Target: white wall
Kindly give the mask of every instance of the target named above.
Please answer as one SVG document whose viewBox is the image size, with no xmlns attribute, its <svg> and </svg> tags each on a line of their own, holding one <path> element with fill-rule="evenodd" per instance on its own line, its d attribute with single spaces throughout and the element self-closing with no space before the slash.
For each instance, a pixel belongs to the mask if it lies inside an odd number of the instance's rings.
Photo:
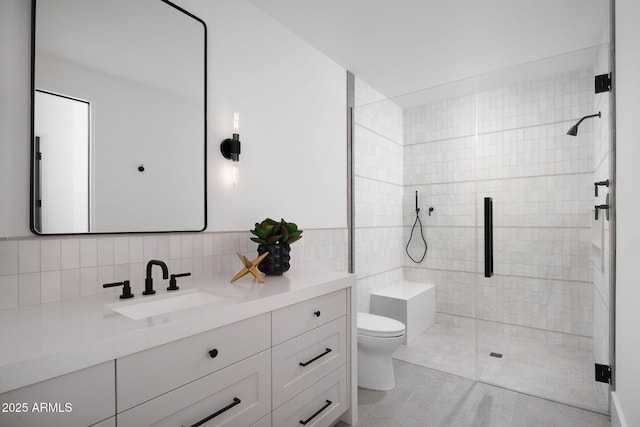
<svg viewBox="0 0 640 427">
<path fill-rule="evenodd" d="M 0 4 L 0 152 L 0 224 L 0 236 L 22 236 L 31 234 L 28 226 L 29 216 L 29 156 L 30 122 L 29 110 L 31 102 L 30 92 L 30 2 L 18 0 L 2 0 Z"/>
<path fill-rule="evenodd" d="M 616 165 L 617 195 L 616 206 L 617 224 L 616 237 L 617 241 L 616 254 L 616 390 L 614 394 L 614 403 L 619 403 L 616 411 L 619 417 L 613 416 L 612 425 L 640 426 L 640 406 L 637 401 L 640 394 L 640 339 L 637 334 L 640 321 L 640 266 L 640 192 L 637 185 L 640 180 L 640 170 L 637 165 L 640 158 L 640 147 L 637 124 L 640 117 L 640 85 L 638 78 L 640 74 L 640 50 L 637 45 L 640 38 L 640 3 L 635 0 L 616 0 L 616 7 L 616 147 Z"/>
<path fill-rule="evenodd" d="M 346 227 L 346 71 L 245 1 L 180 0 L 178 4 L 203 19 L 208 27 L 208 99 L 209 231 L 246 229 L 267 216 L 282 217 L 304 228 L 327 227 Z M 220 156 L 219 145 L 223 139 L 231 137 L 234 108 L 240 112 L 240 136 L 242 148 L 239 165 L 239 184 L 235 189 L 229 182 L 232 163 Z"/>
<path fill-rule="evenodd" d="M 346 71 L 245 1 L 230 0 L 211 2 L 203 0 L 184 0 L 176 3 L 205 20 L 208 27 L 208 223 L 209 231 L 245 230 L 266 216 L 283 217 L 305 228 L 346 228 Z M 28 236 L 28 197 L 29 133 L 30 2 L 18 0 L 2 0 L 0 12 L 2 75 L 1 86 L 0 175 L 0 236 Z M 240 136 L 243 143 L 240 164 L 240 185 L 235 189 L 229 182 L 231 162 L 224 159 L 219 152 L 219 143 L 232 134 L 232 115 L 234 108 L 240 110 Z"/>
<path fill-rule="evenodd" d="M 204 227 L 204 163 L 202 159 L 204 139 L 204 127 L 202 123 L 203 104 L 164 88 L 164 90 L 95 70 L 39 51 L 37 55 L 36 88 L 85 100 L 91 103 L 92 211 L 91 231 L 103 232 L 126 231 L 200 230 Z M 138 171 L 139 164 L 146 166 L 143 173 Z M 72 230 L 58 228 L 60 233 Z"/>
<path fill-rule="evenodd" d="M 204 20 L 208 26 L 208 179 L 209 223 L 207 233 L 181 234 L 39 238 L 31 235 L 29 228 L 30 66 L 31 2 L 23 0 L 0 0 L 0 207 L 0 308 L 49 302 L 102 292 L 101 283 L 129 278 L 139 293 L 144 262 L 156 257 L 169 260 L 171 272 L 192 271 L 196 277 L 205 278 L 214 273 L 233 274 L 239 264 L 235 252 L 254 253 L 256 245 L 249 241 L 248 229 L 258 220 L 267 216 L 282 217 L 298 223 L 305 233 L 292 249 L 292 268 L 315 268 L 345 271 L 347 254 L 346 207 L 346 71 L 243 0 L 184 0 L 177 3 Z M 233 108 L 240 110 L 240 134 L 243 144 L 240 165 L 240 185 L 234 189 L 228 184 L 231 162 L 223 159 L 219 151 L 220 140 L 231 136 Z"/>
</svg>

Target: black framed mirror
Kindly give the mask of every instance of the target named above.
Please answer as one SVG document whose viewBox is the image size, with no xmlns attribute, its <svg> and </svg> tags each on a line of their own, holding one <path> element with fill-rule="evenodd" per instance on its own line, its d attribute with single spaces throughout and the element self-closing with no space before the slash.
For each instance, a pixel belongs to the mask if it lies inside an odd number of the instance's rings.
<svg viewBox="0 0 640 427">
<path fill-rule="evenodd" d="M 32 232 L 40 235 L 203 231 L 206 227 L 207 216 L 206 189 L 206 65 L 206 24 L 200 19 L 167 0 L 32 0 L 32 80 L 31 199 L 30 222 Z"/>
</svg>

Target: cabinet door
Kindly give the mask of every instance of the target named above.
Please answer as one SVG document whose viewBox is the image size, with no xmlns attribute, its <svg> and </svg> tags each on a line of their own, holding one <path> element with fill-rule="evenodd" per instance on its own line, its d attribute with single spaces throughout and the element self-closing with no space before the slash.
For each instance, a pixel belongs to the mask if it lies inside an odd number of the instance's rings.
<svg viewBox="0 0 640 427">
<path fill-rule="evenodd" d="M 149 401 L 117 415 L 117 427 L 164 426 L 168 427 L 183 426 L 190 426 L 205 420 L 207 426 L 248 426 L 268 414 L 271 408 L 271 393 L 270 370 L 271 364 L 270 349 L 260 353 Z"/>
<path fill-rule="evenodd" d="M 115 374 L 114 361 L 104 363 L 88 368 L 15 390 L 0 394 L 0 427 L 39 427 L 43 426 L 60 427 L 86 426 L 99 422 L 115 415 Z"/>
<path fill-rule="evenodd" d="M 343 365 L 330 374 L 274 411 L 272 415 L 272 425 L 280 427 L 299 427 L 303 425 L 310 427 L 327 427 L 337 420 L 347 409 L 346 365 Z"/>
<path fill-rule="evenodd" d="M 274 347 L 272 351 L 272 390 L 273 408 L 277 408 L 338 367 L 346 363 L 346 317 L 343 316 L 329 323 Z"/>
<path fill-rule="evenodd" d="M 117 394 L 118 412 L 121 412 L 225 367 L 270 347 L 270 312 L 262 315 L 244 320 L 121 358 L 117 360 Z"/>
</svg>

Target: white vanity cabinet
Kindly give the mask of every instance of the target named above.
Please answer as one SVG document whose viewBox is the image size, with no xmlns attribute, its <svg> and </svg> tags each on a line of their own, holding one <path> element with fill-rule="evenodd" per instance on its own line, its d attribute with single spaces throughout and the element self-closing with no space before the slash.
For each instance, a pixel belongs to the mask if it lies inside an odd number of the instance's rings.
<svg viewBox="0 0 640 427">
<path fill-rule="evenodd" d="M 117 402 L 118 412 L 122 412 L 197 379 L 244 359 L 270 347 L 271 343 L 271 317 L 270 312 L 260 315 L 140 352 L 118 359 L 116 372 L 117 384 Z"/>
<path fill-rule="evenodd" d="M 319 426 L 329 426 L 349 407 L 349 400 L 347 393 L 347 365 L 348 357 L 347 298 L 346 290 L 341 290 L 292 305 L 273 312 L 273 337 L 278 343 L 272 348 L 272 371 L 273 425 L 279 427 L 300 425 Z"/>
<path fill-rule="evenodd" d="M 266 350 L 219 371 L 189 383 L 179 388 L 119 414 L 117 418 L 117 427 L 164 426 L 168 427 L 181 426 L 191 426 L 200 423 L 210 426 L 249 426 L 269 414 L 271 409 L 270 380 L 270 350 Z"/>
<path fill-rule="evenodd" d="M 0 394 L 0 426 L 7 427 L 67 427 L 80 426 L 85 427 L 102 422 L 115 415 L 115 375 L 114 362 L 110 361 L 38 383 Z M 110 425 L 108 420 L 105 425 Z"/>
<path fill-rule="evenodd" d="M 117 423 L 119 427 L 192 425 L 210 417 L 207 425 L 250 425 L 269 413 L 271 409 L 271 354 L 270 350 L 271 332 L 271 313 L 260 315 L 128 356 L 117 360 L 117 392 L 118 412 Z"/>
<path fill-rule="evenodd" d="M 356 408 L 354 290 L 355 276 L 338 273 L 291 274 L 286 278 L 273 278 L 273 283 L 247 291 L 241 300 L 222 308 L 168 314 L 157 321 L 130 321 L 105 309 L 99 301 L 83 300 L 17 313 L 28 318 L 35 313 L 30 324 L 41 325 L 49 316 L 61 326 L 50 339 L 68 343 L 49 353 L 44 351 L 35 357 L 24 354 L 13 363 L 0 366 L 0 385 L 16 384 L 17 388 L 0 394 L 0 404 L 8 406 L 0 414 L 0 427 L 90 427 L 192 426 L 196 425 L 253 427 L 330 426 L 340 418 L 350 424 L 357 420 Z M 78 314 L 90 323 L 82 328 L 99 331 L 99 337 L 72 336 L 64 331 L 73 330 Z M 74 365 L 93 366 L 53 378 L 46 373 L 68 372 Z M 67 308 L 77 314 L 61 320 L 52 314 L 64 313 Z M 26 379 L 33 371 L 41 382 L 29 385 Z M 41 330 L 35 327 L 31 332 L 32 336 L 40 336 Z M 26 340 L 20 348 L 31 342 Z M 220 283 L 210 286 L 226 286 Z"/>
<path fill-rule="evenodd" d="M 347 293 L 344 289 L 284 307 L 280 309 L 134 354 L 117 360 L 117 427 L 158 426 L 191 426 L 200 423 L 213 426 L 272 426 L 300 425 L 328 426 L 349 408 L 347 366 L 350 353 L 348 349 Z"/>
</svg>

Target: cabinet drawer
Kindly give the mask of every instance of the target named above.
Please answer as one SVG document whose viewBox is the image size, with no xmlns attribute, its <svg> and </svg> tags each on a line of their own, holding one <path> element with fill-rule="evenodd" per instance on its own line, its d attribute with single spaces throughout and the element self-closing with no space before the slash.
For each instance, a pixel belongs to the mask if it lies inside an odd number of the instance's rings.
<svg viewBox="0 0 640 427">
<path fill-rule="evenodd" d="M 271 415 L 266 415 L 268 416 L 264 417 L 257 422 L 251 425 L 251 427 L 270 427 L 272 426 L 271 419 Z"/>
<path fill-rule="evenodd" d="M 346 317 L 343 316 L 327 324 L 280 344 L 272 349 L 272 388 L 273 408 L 277 408 L 346 362 Z"/>
<path fill-rule="evenodd" d="M 274 411 L 272 415 L 272 422 L 274 426 L 283 427 L 299 427 L 305 421 L 307 427 L 329 426 L 341 416 L 347 409 L 346 366 L 343 365 L 327 376 Z"/>
<path fill-rule="evenodd" d="M 120 412 L 216 371 L 270 347 L 270 313 L 261 315 L 134 354 L 117 360 L 116 370 L 117 384 L 117 407 Z"/>
<path fill-rule="evenodd" d="M 145 403 L 117 415 L 117 427 L 164 426 L 190 426 L 215 414 L 205 425 L 210 426 L 249 426 L 269 413 L 271 406 L 270 364 L 270 351 L 267 350 L 186 385 Z"/>
<path fill-rule="evenodd" d="M 93 425 L 90 427 L 116 427 L 116 419 L 115 414 L 114 416 L 108 419 Z"/>
<path fill-rule="evenodd" d="M 272 313 L 273 333 L 273 339 L 272 344 L 275 345 L 329 322 L 342 316 L 346 315 L 346 290 L 341 290 L 305 301 L 277 310 Z"/>
<path fill-rule="evenodd" d="M 19 409 L 26 409 L 26 413 L 4 412 L 0 409 L 0 426 L 7 427 L 23 427 L 56 426 L 67 427 L 92 425 L 115 415 L 115 382 L 114 361 L 104 363 L 15 390 L 0 394 L 0 404 L 27 404 Z M 40 412 L 34 410 L 34 404 L 37 408 Z M 40 406 L 43 402 L 48 406 Z"/>
</svg>

